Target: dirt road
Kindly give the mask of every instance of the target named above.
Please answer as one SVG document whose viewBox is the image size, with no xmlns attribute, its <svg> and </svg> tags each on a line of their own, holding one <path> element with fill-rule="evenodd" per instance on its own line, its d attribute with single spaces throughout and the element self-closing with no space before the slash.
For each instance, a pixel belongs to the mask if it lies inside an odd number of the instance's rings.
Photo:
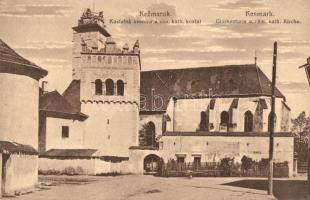
<svg viewBox="0 0 310 200">
<path fill-rule="evenodd" d="M 104 177 L 94 177 L 90 176 L 80 177 L 44 177 L 39 179 L 46 184 L 41 184 L 40 189 L 30 194 L 23 195 L 14 199 L 19 200 L 167 200 L 225 200 L 232 200 L 236 199 L 241 200 L 251 200 L 272 199 L 262 190 L 256 190 L 239 187 L 228 186 L 223 184 L 240 180 L 240 178 L 195 178 L 191 179 L 183 178 L 162 178 L 150 176 L 126 175 L 128 176 Z"/>
</svg>

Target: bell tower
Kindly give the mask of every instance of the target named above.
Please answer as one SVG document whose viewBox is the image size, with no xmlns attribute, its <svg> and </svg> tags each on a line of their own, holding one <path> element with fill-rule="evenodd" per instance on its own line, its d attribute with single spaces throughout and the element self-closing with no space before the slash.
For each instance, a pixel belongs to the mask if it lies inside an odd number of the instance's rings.
<svg viewBox="0 0 310 200">
<path fill-rule="evenodd" d="M 84 143 L 89 148 L 100 149 L 104 155 L 127 157 L 129 152 L 128 148 L 138 144 L 139 116 L 140 84 L 140 48 L 138 40 L 131 45 L 125 44 L 121 47 L 118 46 L 104 25 L 103 12 L 94 13 L 89 9 L 84 11 L 77 25 L 74 29 L 73 40 L 74 44 L 73 51 L 73 79 L 80 81 L 80 91 L 81 111 L 90 117 L 85 121 L 84 132 L 85 136 Z"/>
<path fill-rule="evenodd" d="M 83 13 L 81 17 L 78 21 L 78 25 L 72 28 L 73 30 L 73 56 L 72 61 L 73 65 L 72 74 L 74 80 L 80 80 L 81 67 L 80 63 L 81 59 L 81 52 L 95 52 L 99 49 L 104 48 L 104 42 L 106 38 L 111 36 L 109 32 L 104 28 L 106 27 L 104 23 L 103 12 L 96 13 L 92 12 L 88 7 Z"/>
</svg>

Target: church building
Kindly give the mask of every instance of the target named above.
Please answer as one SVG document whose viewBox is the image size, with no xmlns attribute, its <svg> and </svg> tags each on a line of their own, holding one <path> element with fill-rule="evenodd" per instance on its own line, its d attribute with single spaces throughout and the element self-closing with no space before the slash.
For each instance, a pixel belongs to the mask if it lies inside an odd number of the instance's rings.
<svg viewBox="0 0 310 200">
<path fill-rule="evenodd" d="M 238 162 L 245 155 L 257 160 L 268 157 L 269 134 L 270 124 L 275 122 L 275 160 L 281 162 L 287 161 L 292 175 L 293 163 L 293 136 L 289 133 L 290 109 L 286 102 L 285 96 L 277 89 L 276 94 L 276 120 L 271 123 L 270 116 L 271 82 L 257 64 L 234 65 L 150 71 L 141 71 L 140 53 L 138 41 L 131 45 L 126 44 L 120 49 L 106 28 L 102 12 L 96 13 L 87 8 L 80 18 L 77 26 L 73 27 L 72 81 L 66 90 L 61 95 L 56 91 L 45 93 L 41 96 L 40 105 L 39 149 L 40 157 L 39 169 L 43 171 L 52 170 L 63 170 L 68 167 L 78 167 L 88 174 L 97 174 L 111 172 L 120 172 L 143 173 L 150 157 L 164 160 L 175 159 L 179 162 L 206 162 L 211 161 L 216 162 L 225 157 L 234 157 Z"/>
</svg>

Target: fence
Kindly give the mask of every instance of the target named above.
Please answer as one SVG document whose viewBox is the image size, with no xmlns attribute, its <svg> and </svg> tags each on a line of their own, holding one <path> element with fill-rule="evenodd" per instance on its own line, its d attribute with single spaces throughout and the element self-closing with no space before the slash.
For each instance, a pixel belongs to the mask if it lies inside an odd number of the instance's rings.
<svg viewBox="0 0 310 200">
<path fill-rule="evenodd" d="M 268 162 L 265 161 L 253 162 L 249 165 L 242 164 L 238 163 L 234 163 L 233 160 L 224 159 L 220 162 L 215 162 L 193 163 L 179 163 L 175 161 L 170 161 L 167 163 L 161 162 L 158 164 L 157 175 L 159 176 L 174 177 L 183 176 L 187 176 L 191 175 L 197 177 L 234 177 L 238 176 L 247 177 L 267 177 L 269 169 Z M 282 163 L 274 163 L 274 177 L 288 177 L 289 173 L 288 165 L 287 161 Z"/>
</svg>

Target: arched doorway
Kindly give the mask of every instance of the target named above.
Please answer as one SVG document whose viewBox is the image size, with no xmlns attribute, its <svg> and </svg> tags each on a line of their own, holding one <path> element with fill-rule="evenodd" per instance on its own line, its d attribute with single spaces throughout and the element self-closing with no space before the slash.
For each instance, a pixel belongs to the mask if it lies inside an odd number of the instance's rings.
<svg viewBox="0 0 310 200">
<path fill-rule="evenodd" d="M 158 164 L 160 160 L 160 157 L 154 154 L 151 154 L 147 155 L 144 159 L 144 174 L 152 174 L 156 173 L 158 168 Z"/>
<path fill-rule="evenodd" d="M 156 145 L 156 139 L 155 141 L 156 135 L 155 125 L 151 120 L 149 123 L 148 121 L 145 132 L 145 136 L 146 146 L 150 146 L 155 147 Z"/>
</svg>

